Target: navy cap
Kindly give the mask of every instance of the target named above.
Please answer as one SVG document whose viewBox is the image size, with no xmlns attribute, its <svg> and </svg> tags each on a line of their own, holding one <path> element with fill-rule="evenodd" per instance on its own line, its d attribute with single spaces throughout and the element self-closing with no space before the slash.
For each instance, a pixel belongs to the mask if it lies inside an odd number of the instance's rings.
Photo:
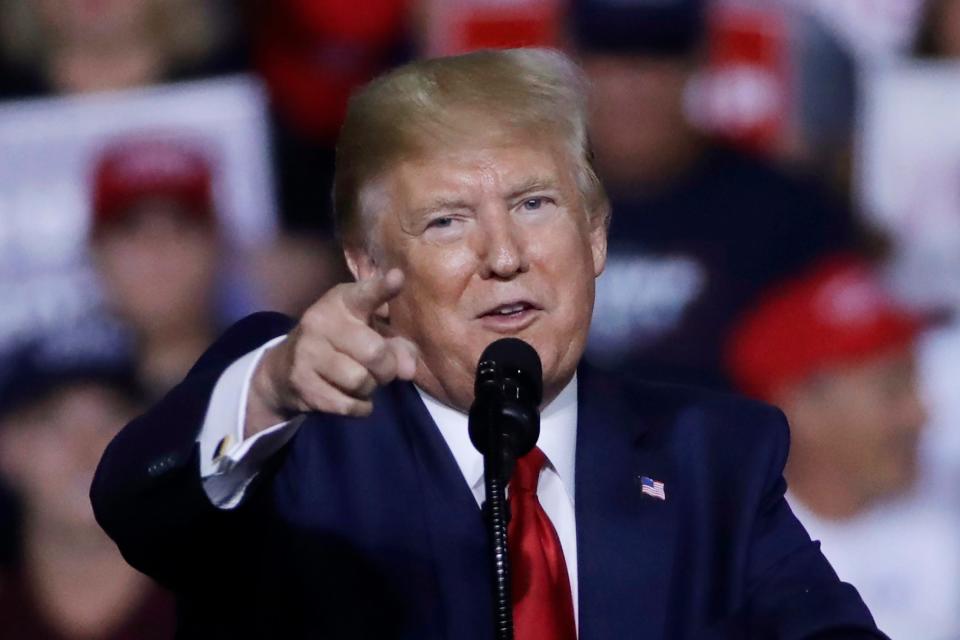
<svg viewBox="0 0 960 640">
<path fill-rule="evenodd" d="M 706 0 L 573 0 L 571 4 L 571 25 L 574 38 L 581 50 L 622 54 L 643 54 L 673 56 L 687 55 L 695 51 L 703 41 L 706 33 L 705 16 Z"/>
<path fill-rule="evenodd" d="M 32 337 L 11 348 L 6 354 L 0 356 L 0 416 L 40 401 L 56 390 L 75 383 L 92 382 L 110 387 L 132 400 L 139 400 L 143 395 L 137 379 L 135 363 L 127 336 L 116 324 L 106 323 L 101 320 L 78 323 L 61 331 Z"/>
</svg>

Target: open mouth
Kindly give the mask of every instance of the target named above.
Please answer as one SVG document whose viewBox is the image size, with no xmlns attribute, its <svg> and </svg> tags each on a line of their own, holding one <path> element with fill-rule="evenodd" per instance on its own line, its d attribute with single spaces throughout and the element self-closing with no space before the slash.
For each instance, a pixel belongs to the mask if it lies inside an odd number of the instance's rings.
<svg viewBox="0 0 960 640">
<path fill-rule="evenodd" d="M 518 302 L 500 305 L 484 313 L 482 317 L 515 317 L 521 315 L 525 312 L 536 309 L 535 306 L 527 302 Z"/>
<path fill-rule="evenodd" d="M 507 335 L 513 335 L 529 327 L 540 318 L 542 307 L 528 301 L 520 300 L 501 304 L 493 307 L 478 316 L 478 319 L 487 330 Z"/>
<path fill-rule="evenodd" d="M 479 316 L 482 318 L 507 318 L 518 317 L 532 311 L 538 310 L 541 308 L 528 301 L 522 300 L 505 303 L 498 305 L 486 311 Z"/>
</svg>

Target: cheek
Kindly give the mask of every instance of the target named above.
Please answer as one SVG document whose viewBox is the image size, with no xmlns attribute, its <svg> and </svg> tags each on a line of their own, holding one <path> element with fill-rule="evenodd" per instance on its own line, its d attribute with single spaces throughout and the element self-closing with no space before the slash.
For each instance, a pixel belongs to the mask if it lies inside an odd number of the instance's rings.
<svg viewBox="0 0 960 640">
<path fill-rule="evenodd" d="M 578 299 L 577 303 L 582 303 L 581 298 L 590 294 L 593 288 L 596 267 L 594 254 L 587 229 L 580 229 L 574 221 L 567 221 L 564 225 L 532 242 L 534 262 L 555 295 Z"/>
<path fill-rule="evenodd" d="M 425 310 L 453 309 L 459 306 L 469 287 L 476 270 L 476 258 L 464 248 L 440 250 L 422 249 L 409 254 L 394 262 L 403 270 L 406 278 L 404 287 L 397 299 L 399 306 L 409 314 L 423 314 Z"/>
</svg>

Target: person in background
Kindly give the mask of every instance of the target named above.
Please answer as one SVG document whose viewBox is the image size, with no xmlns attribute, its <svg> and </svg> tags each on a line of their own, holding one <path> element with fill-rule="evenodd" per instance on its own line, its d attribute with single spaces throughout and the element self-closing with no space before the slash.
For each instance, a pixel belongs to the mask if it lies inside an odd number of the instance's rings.
<svg viewBox="0 0 960 640">
<path fill-rule="evenodd" d="M 98 526 L 86 495 L 98 458 L 113 435 L 135 412 L 143 399 L 133 380 L 131 361 L 116 344 L 117 337 L 99 324 L 35 339 L 5 358 L 0 389 L 0 470 L 11 483 L 23 505 L 22 560 L 0 579 L 0 634 L 6 640 L 135 640 L 166 639 L 173 637 L 173 598 L 126 564 L 114 545 Z"/>
<path fill-rule="evenodd" d="M 798 269 L 825 252 L 855 243 L 851 212 L 829 200 L 817 184 L 785 174 L 764 160 L 714 142 L 695 129 L 685 116 L 688 84 L 700 67 L 706 4 L 700 0 L 669 0 L 665 2 L 625 3 L 608 0 L 578 0 L 572 5 L 572 24 L 577 53 L 589 77 L 592 94 L 591 139 L 599 172 L 609 190 L 613 212 L 607 268 L 599 283 L 587 359 L 601 368 L 632 370 L 650 378 L 726 387 L 721 351 L 724 337 L 734 317 L 765 285 Z"/>
<path fill-rule="evenodd" d="M 184 0 L 107 0 L 96 2 L 78 2 L 63 0 L 36 0 L 28 2 L 0 3 L 0 99 L 83 93 L 139 87 L 158 83 L 232 72 L 245 68 L 247 62 L 239 31 L 230 25 L 230 12 L 210 0 L 195 2 Z"/>
<path fill-rule="evenodd" d="M 333 229 L 329 195 L 332 188 L 334 145 L 350 94 L 379 73 L 411 56 L 408 19 L 411 0 L 366 0 L 361 11 L 353 4 L 335 0 L 276 0 L 272 2 L 251 2 L 248 13 L 252 63 L 269 94 L 272 120 L 272 150 L 274 155 L 280 208 L 284 226 L 294 236 L 317 233 L 332 239 Z"/>
<path fill-rule="evenodd" d="M 256 252 L 250 264 L 250 277 L 265 308 L 298 317 L 317 299 L 332 286 L 349 278 L 349 273 L 340 254 L 334 250 L 334 241 L 320 233 L 301 231 L 281 232 L 266 245 Z"/>
<path fill-rule="evenodd" d="M 330 287 L 349 278 L 336 245 L 330 202 L 333 175 L 334 145 L 350 94 L 378 73 L 412 55 L 407 24 L 411 0 L 367 0 L 360 12 L 354 4 L 333 0 L 278 0 L 271 2 L 251 2 L 245 14 L 250 36 L 252 64 L 270 96 L 271 149 L 280 216 L 280 233 L 254 257 L 252 275 L 268 308 L 298 315 Z"/>
<path fill-rule="evenodd" d="M 960 1 L 954 0 L 931 0 L 926 6 L 914 48 L 914 54 L 921 58 L 938 58 L 947 59 L 960 57 Z"/>
<path fill-rule="evenodd" d="M 95 171 L 93 191 L 91 247 L 108 306 L 131 328 L 139 348 L 138 377 L 152 398 L 163 394 L 179 380 L 219 330 L 217 288 L 221 256 L 217 220 L 212 194 L 213 168 L 205 155 L 188 141 L 171 137 L 125 138 L 108 146 L 101 155 Z"/>
<path fill-rule="evenodd" d="M 887 295 L 868 263 L 849 254 L 826 258 L 796 277 L 773 286 L 737 323 L 728 346 L 729 371 L 742 391 L 783 408 L 791 425 L 791 448 L 785 472 L 789 487 L 788 501 L 813 538 L 820 539 L 823 551 L 842 579 L 854 581 L 880 625 L 894 640 L 916 638 L 943 639 L 960 637 L 960 544 L 955 533 L 960 522 L 956 498 L 931 479 L 918 451 L 927 415 L 918 386 L 915 343 L 924 322 Z"/>
</svg>

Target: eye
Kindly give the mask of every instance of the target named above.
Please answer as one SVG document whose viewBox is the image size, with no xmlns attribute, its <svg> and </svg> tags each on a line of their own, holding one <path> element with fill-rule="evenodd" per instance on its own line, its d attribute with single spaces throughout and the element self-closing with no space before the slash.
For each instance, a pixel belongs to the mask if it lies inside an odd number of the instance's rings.
<svg viewBox="0 0 960 640">
<path fill-rule="evenodd" d="M 531 211 L 538 210 L 545 204 L 546 198 L 539 196 L 525 199 L 522 203 L 523 210 Z"/>
<path fill-rule="evenodd" d="M 461 236 L 465 228 L 466 219 L 460 214 L 452 214 L 450 215 L 440 215 L 427 221 L 422 232 L 425 239 L 437 241 L 450 241 Z"/>
<path fill-rule="evenodd" d="M 447 228 L 451 226 L 453 222 L 453 218 L 448 216 L 443 216 L 445 217 L 440 217 L 430 220 L 427 225 L 427 228 Z"/>
</svg>

